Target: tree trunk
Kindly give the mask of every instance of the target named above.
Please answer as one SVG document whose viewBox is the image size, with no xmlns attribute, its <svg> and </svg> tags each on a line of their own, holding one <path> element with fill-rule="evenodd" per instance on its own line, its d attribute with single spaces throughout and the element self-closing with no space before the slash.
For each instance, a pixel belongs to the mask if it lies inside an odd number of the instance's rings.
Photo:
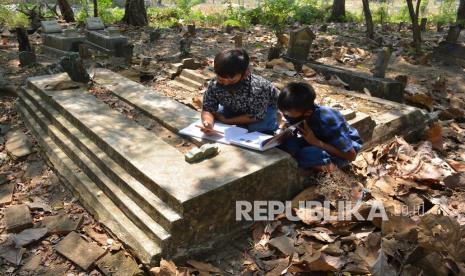
<svg viewBox="0 0 465 276">
<path fill-rule="evenodd" d="M 345 0 L 334 0 L 333 3 L 331 15 L 330 19 L 333 21 L 339 22 L 343 21 L 343 20 L 345 16 Z"/>
<path fill-rule="evenodd" d="M 33 52 L 32 48 L 29 41 L 27 32 L 25 28 L 16 28 L 16 32 L 17 38 L 19 45 L 19 52 L 23 52 L 24 51 L 29 52 Z"/>
<path fill-rule="evenodd" d="M 459 6 L 457 12 L 457 23 L 462 29 L 465 28 L 465 0 L 460 0 Z"/>
<path fill-rule="evenodd" d="M 374 37 L 374 27 L 371 12 L 369 6 L 369 0 L 362 0 L 363 4 L 363 13 L 364 13 L 367 30 L 367 37 L 371 39 L 375 38 Z"/>
<path fill-rule="evenodd" d="M 97 0 L 93 0 L 94 12 L 94 17 L 98 17 L 98 4 Z"/>
<path fill-rule="evenodd" d="M 130 25 L 137 26 L 145 26 L 148 24 L 147 13 L 145 7 L 145 5 L 144 0 L 126 0 L 125 9 L 125 13 L 122 21 Z"/>
<path fill-rule="evenodd" d="M 418 24 L 419 10 L 421 0 L 417 0 L 416 7 L 416 8 L 413 7 L 413 3 L 412 0 L 406 0 L 407 2 L 410 17 L 412 22 L 413 38 L 413 43 L 417 54 L 421 54 L 421 33 L 419 23 Z"/>
<path fill-rule="evenodd" d="M 446 37 L 446 41 L 452 43 L 457 43 L 457 41 L 459 37 L 461 31 L 461 27 L 458 25 L 453 25 L 451 24 L 449 28 L 449 30 Z"/>
<path fill-rule="evenodd" d="M 57 2 L 64 20 L 69 23 L 70 22 L 75 22 L 74 14 L 72 9 L 67 0 L 57 0 Z"/>
</svg>

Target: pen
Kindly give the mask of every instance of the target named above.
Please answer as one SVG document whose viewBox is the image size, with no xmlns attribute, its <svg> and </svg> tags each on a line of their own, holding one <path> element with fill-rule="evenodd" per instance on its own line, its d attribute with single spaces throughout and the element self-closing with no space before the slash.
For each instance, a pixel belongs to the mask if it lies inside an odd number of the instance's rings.
<svg viewBox="0 0 465 276">
<path fill-rule="evenodd" d="M 219 134 L 223 134 L 224 136 L 224 132 L 223 132 L 216 130 L 212 129 L 208 129 L 211 131 Z M 205 127 L 199 125 L 195 125 L 195 127 L 202 129 L 205 129 Z"/>
</svg>

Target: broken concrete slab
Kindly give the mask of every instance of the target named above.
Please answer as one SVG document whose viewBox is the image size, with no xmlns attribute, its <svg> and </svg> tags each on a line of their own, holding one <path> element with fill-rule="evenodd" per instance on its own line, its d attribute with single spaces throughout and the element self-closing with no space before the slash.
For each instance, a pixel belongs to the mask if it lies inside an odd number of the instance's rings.
<svg viewBox="0 0 465 276">
<path fill-rule="evenodd" d="M 363 140 L 361 141 L 371 141 L 373 137 L 373 132 L 376 125 L 376 123 L 369 115 L 359 112 L 357 112 L 355 117 L 352 119 L 348 119 L 348 123 L 358 131 L 361 139 Z"/>
<path fill-rule="evenodd" d="M 347 69 L 321 64 L 310 62 L 312 63 L 304 63 L 308 66 L 328 78 L 334 75 L 340 78 L 343 82 L 348 83 L 349 89 L 363 93 L 363 89 L 366 88 L 371 92 L 372 96 L 396 102 L 403 103 L 404 87 L 402 83 L 398 81 L 390 79 L 373 77 L 367 74 L 353 71 Z"/>
<path fill-rule="evenodd" d="M 62 235 L 67 234 L 78 229 L 81 225 L 83 221 L 83 216 L 81 215 L 80 214 L 76 220 L 71 219 L 67 214 L 60 214 L 62 215 L 48 216 L 44 217 L 42 221 L 42 225 L 43 225 L 48 229 L 48 233 L 51 234 L 55 234 Z"/>
<path fill-rule="evenodd" d="M 7 125 L 0 124 L 0 135 L 4 135 L 9 131 L 10 127 L 11 126 Z"/>
<path fill-rule="evenodd" d="M 33 202 L 27 203 L 28 206 L 31 211 L 40 210 L 46 212 L 52 212 L 52 207 L 41 199 L 37 197 L 33 199 Z"/>
<path fill-rule="evenodd" d="M 4 259 L 12 264 L 17 266 L 21 263 L 22 257 L 26 250 L 25 248 L 16 248 L 14 242 L 10 241 L 12 240 L 8 240 L 6 241 L 0 245 L 0 257 Z"/>
<path fill-rule="evenodd" d="M 33 221 L 28 206 L 24 204 L 19 205 L 14 205 L 9 207 L 5 209 L 4 214 L 5 224 L 7 232 L 18 232 L 25 229 L 32 227 Z"/>
<path fill-rule="evenodd" d="M 184 69 L 188 69 L 195 70 L 200 68 L 201 67 L 201 63 L 196 61 L 194 58 L 186 58 L 182 60 L 182 65 Z"/>
<path fill-rule="evenodd" d="M 85 271 L 87 271 L 98 258 L 105 254 L 105 250 L 96 244 L 85 241 L 79 234 L 75 232 L 71 232 L 62 240 L 55 247 L 56 251 L 65 257 Z"/>
<path fill-rule="evenodd" d="M 34 161 L 30 163 L 27 164 L 27 167 L 23 176 L 21 177 L 24 179 L 28 179 L 41 175 L 46 166 L 44 162 L 40 160 L 36 161 Z"/>
<path fill-rule="evenodd" d="M 26 229 L 19 233 L 14 235 L 13 236 L 12 238 L 17 248 L 23 247 L 28 245 L 39 240 L 44 237 L 47 233 L 47 228 L 43 227 L 45 228 L 34 228 Z"/>
<path fill-rule="evenodd" d="M 40 269 L 41 262 L 43 255 L 43 253 L 39 253 L 41 254 L 34 255 L 25 260 L 25 262 L 23 266 L 21 268 L 20 273 L 23 272 L 29 272 L 38 271 L 39 267 Z"/>
<path fill-rule="evenodd" d="M 32 148 L 33 146 L 28 137 L 20 130 L 13 130 L 15 131 L 10 131 L 7 136 L 7 141 L 5 145 L 5 148 L 7 152 L 12 158 L 16 159 L 20 159 L 27 156 L 33 152 Z"/>
<path fill-rule="evenodd" d="M 102 273 L 106 276 L 128 276 L 143 275 L 143 271 L 139 269 L 137 264 L 130 256 L 126 256 L 122 250 L 114 254 L 107 254 L 95 263 Z"/>
</svg>

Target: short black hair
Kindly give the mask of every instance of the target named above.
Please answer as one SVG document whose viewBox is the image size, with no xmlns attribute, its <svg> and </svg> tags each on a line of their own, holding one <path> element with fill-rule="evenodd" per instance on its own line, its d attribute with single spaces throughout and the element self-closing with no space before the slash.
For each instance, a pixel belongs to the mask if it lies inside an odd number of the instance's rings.
<svg viewBox="0 0 465 276">
<path fill-rule="evenodd" d="M 315 109 L 315 104 L 316 94 L 314 88 L 310 84 L 303 82 L 292 82 L 288 83 L 278 96 L 278 108 L 282 111 L 286 111 L 295 110 L 303 112 Z"/>
<path fill-rule="evenodd" d="M 214 69 L 215 73 L 221 77 L 225 77 L 228 78 L 233 77 L 238 74 L 244 74 L 247 70 L 249 66 L 249 56 L 247 52 L 243 49 L 228 49 L 230 50 L 225 50 L 219 53 L 215 56 L 214 63 Z"/>
</svg>

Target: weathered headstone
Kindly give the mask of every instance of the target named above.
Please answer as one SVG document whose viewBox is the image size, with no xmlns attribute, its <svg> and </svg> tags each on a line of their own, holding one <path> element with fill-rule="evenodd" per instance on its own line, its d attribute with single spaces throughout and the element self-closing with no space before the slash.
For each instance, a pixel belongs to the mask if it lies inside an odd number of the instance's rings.
<svg viewBox="0 0 465 276">
<path fill-rule="evenodd" d="M 16 28 L 17 38 L 19 46 L 19 56 L 20 66 L 27 66 L 36 62 L 36 56 L 34 50 L 30 44 L 27 32 L 25 28 Z"/>
<path fill-rule="evenodd" d="M 89 30 L 94 30 L 92 31 L 99 30 L 104 30 L 105 28 L 105 26 L 102 20 L 98 17 L 90 17 L 86 18 L 86 29 Z"/>
<path fill-rule="evenodd" d="M 9 133 L 8 133 L 7 137 L 7 141 L 5 145 L 6 150 L 9 155 L 15 159 L 26 157 L 28 155 L 32 153 L 32 144 L 29 140 L 29 139 L 23 132 L 19 130 L 16 130 Z"/>
<path fill-rule="evenodd" d="M 33 222 L 28 206 L 24 204 L 18 205 L 11 206 L 5 209 L 4 214 L 5 224 L 7 232 L 18 232 L 31 227 Z"/>
<path fill-rule="evenodd" d="M 373 76 L 376 77 L 380 78 L 384 78 L 387 67 L 388 66 L 391 54 L 391 51 L 389 47 L 383 47 L 378 53 L 373 72 Z"/>
<path fill-rule="evenodd" d="M 88 83 L 90 81 L 90 77 L 85 68 L 82 60 L 79 56 L 78 54 L 74 54 L 70 55 L 64 56 L 60 63 L 64 70 L 69 76 L 73 81 L 84 83 Z"/>
<path fill-rule="evenodd" d="M 187 31 L 190 36 L 195 36 L 196 34 L 196 26 L 193 24 L 191 24 L 187 26 Z"/>
<path fill-rule="evenodd" d="M 82 35 L 75 29 L 70 28 L 63 31 L 60 25 L 56 21 L 52 20 L 52 21 L 41 21 L 42 29 L 42 40 L 44 51 L 47 53 L 59 56 L 67 55 L 71 52 L 79 52 L 79 45 L 85 42 L 85 36 Z"/>
<path fill-rule="evenodd" d="M 99 246 L 93 243 L 90 243 L 84 240 L 79 234 L 75 232 L 71 232 L 61 241 L 57 245 L 55 249 L 59 253 L 84 270 L 87 271 L 92 264 L 101 256 L 106 252 Z"/>
<path fill-rule="evenodd" d="M 87 44 L 80 44 L 79 47 L 79 56 L 83 59 L 87 59 L 91 57 L 92 56 L 90 52 L 89 47 Z"/>
<path fill-rule="evenodd" d="M 154 29 L 149 32 L 149 38 L 151 43 L 155 42 L 159 40 L 161 36 L 161 31 L 158 29 Z"/>
<path fill-rule="evenodd" d="M 236 34 L 233 38 L 235 44 L 235 48 L 242 48 L 243 46 L 243 35 L 241 33 L 237 33 L 239 34 Z"/>
<path fill-rule="evenodd" d="M 58 21 L 54 20 L 50 20 L 52 21 L 42 21 L 41 24 L 42 32 L 45 33 L 51 34 L 52 33 L 62 33 L 62 28 L 58 23 Z"/>
<path fill-rule="evenodd" d="M 15 183 L 13 182 L 8 182 L 5 176 L 1 175 L 0 176 L 0 182 L 4 182 L 0 184 L 0 206 L 4 205 L 5 204 L 11 203 L 11 202 L 13 198 L 13 193 L 15 185 Z"/>
<path fill-rule="evenodd" d="M 34 52 L 25 51 L 21 51 L 23 52 L 20 52 L 18 57 L 19 57 L 20 66 L 27 66 L 36 63 L 36 56 Z"/>
<path fill-rule="evenodd" d="M 310 50 L 310 47 L 315 37 L 314 33 L 313 33 L 309 27 L 306 27 L 296 30 L 290 32 L 290 36 L 288 50 L 287 54 L 289 58 L 303 61 L 307 60 L 308 55 Z"/>
<path fill-rule="evenodd" d="M 180 56 L 183 57 L 187 57 L 191 55 L 191 51 L 192 39 L 190 36 L 184 36 L 180 41 Z"/>
<path fill-rule="evenodd" d="M 182 60 L 182 68 L 185 69 L 190 69 L 195 70 L 200 68 L 201 67 L 201 63 L 196 61 L 194 58 L 186 58 Z"/>
<path fill-rule="evenodd" d="M 132 44 L 117 44 L 115 47 L 115 56 L 118 57 L 123 57 L 126 63 L 131 64 L 133 53 L 134 45 Z"/>
</svg>

